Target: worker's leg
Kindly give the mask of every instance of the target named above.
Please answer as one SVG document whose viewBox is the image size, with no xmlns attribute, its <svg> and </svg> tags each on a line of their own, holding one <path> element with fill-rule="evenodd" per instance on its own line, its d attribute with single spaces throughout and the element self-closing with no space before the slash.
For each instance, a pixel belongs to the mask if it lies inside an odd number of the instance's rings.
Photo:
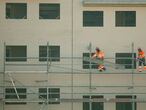
<svg viewBox="0 0 146 110">
<path fill-rule="evenodd" d="M 99 65 L 98 68 L 99 71 L 105 71 L 107 69 L 103 66 L 105 65 Z"/>
<path fill-rule="evenodd" d="M 142 59 L 139 59 L 138 63 L 139 61 L 139 65 L 138 70 L 140 72 L 142 72 Z"/>
<path fill-rule="evenodd" d="M 104 65 L 102 66 L 104 66 L 103 68 L 104 72 L 106 69 Z"/>
<path fill-rule="evenodd" d="M 102 68 L 102 66 L 100 65 L 98 65 L 98 69 L 101 73 L 103 71 Z"/>
<path fill-rule="evenodd" d="M 104 65 L 103 66 L 104 62 L 103 59 L 100 59 L 100 63 L 98 67 L 98 69 L 101 73 L 101 71 L 105 71 L 106 69 Z"/>
</svg>

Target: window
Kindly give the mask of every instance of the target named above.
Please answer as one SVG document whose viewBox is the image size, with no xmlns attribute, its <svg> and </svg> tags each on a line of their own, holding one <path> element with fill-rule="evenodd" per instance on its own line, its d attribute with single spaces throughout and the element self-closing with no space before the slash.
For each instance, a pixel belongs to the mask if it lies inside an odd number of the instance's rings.
<svg viewBox="0 0 146 110">
<path fill-rule="evenodd" d="M 84 27 L 88 26 L 97 27 L 102 27 L 103 25 L 103 11 L 83 11 L 83 25 Z"/>
<path fill-rule="evenodd" d="M 131 68 L 135 69 L 136 67 L 136 60 L 134 60 L 133 62 L 132 57 L 134 57 L 136 59 L 136 53 L 132 54 L 133 53 L 116 53 L 116 59 L 115 60 L 116 64 L 122 64 L 120 65 L 125 67 L 125 69 L 133 69 Z M 133 64 L 134 62 L 134 66 Z"/>
<path fill-rule="evenodd" d="M 116 26 L 119 27 L 123 27 L 121 26 L 126 27 L 126 26 L 129 27 L 127 26 L 131 27 L 135 27 L 136 25 L 136 11 L 116 11 Z"/>
<path fill-rule="evenodd" d="M 39 5 L 39 15 L 40 19 L 60 19 L 60 4 L 50 4 L 42 3 L 40 4 Z"/>
<path fill-rule="evenodd" d="M 48 56 L 47 53 L 47 46 L 39 46 L 39 61 L 47 61 L 47 55 L 48 57 L 48 61 L 60 61 L 60 46 L 49 46 L 48 49 Z"/>
<path fill-rule="evenodd" d="M 27 47 L 25 46 L 6 46 L 6 61 L 27 61 L 27 57 L 26 59 L 27 55 L 27 51 L 26 53 Z"/>
<path fill-rule="evenodd" d="M 103 110 L 104 108 L 104 103 L 102 102 L 91 102 L 91 110 Z M 103 96 L 90 96 L 86 95 L 88 96 L 83 96 L 83 98 L 90 99 L 103 99 Z M 90 110 L 90 103 L 88 102 L 83 102 L 83 110 Z"/>
<path fill-rule="evenodd" d="M 132 107 L 133 109 L 133 103 L 131 102 L 127 102 L 129 101 L 125 102 L 127 101 L 123 102 L 116 102 L 116 110 L 133 110 Z M 130 99 L 131 101 L 132 97 L 133 96 L 116 96 L 116 99 L 125 99 L 129 100 Z M 134 110 L 138 110 L 137 109 L 137 106 L 135 101 L 134 106 Z M 136 99 L 136 96 L 134 96 L 134 99 Z"/>
<path fill-rule="evenodd" d="M 98 64 L 97 66 L 97 64 L 92 62 L 86 61 L 83 60 L 83 69 L 91 69 L 89 68 L 93 69 L 97 69 Z M 83 54 L 83 58 L 87 57 L 88 59 L 90 55 L 90 53 L 85 53 L 83 53 Z M 92 54 L 91 56 L 95 53 L 91 53 Z M 90 68 L 90 64 L 91 62 L 91 66 Z"/>
<path fill-rule="evenodd" d="M 9 19 L 26 19 L 27 17 L 27 4 L 25 3 L 6 3 L 6 18 Z"/>
<path fill-rule="evenodd" d="M 15 92 L 14 88 L 6 88 L 5 91 L 5 99 L 18 99 L 16 92 L 17 90 L 18 95 L 20 99 L 26 99 L 27 97 L 27 92 L 26 88 L 16 88 L 16 90 Z M 5 104 L 26 104 L 26 102 L 5 102 Z"/>
<path fill-rule="evenodd" d="M 48 97 L 48 103 L 51 104 L 60 104 L 60 102 L 58 101 L 60 99 L 60 89 L 58 88 L 47 88 L 49 89 L 45 88 L 39 88 L 39 99 L 45 99 L 46 101 L 47 97 Z M 41 102 L 38 104 L 42 104 L 42 102 Z M 47 95 L 48 92 L 48 96 Z M 55 99 L 59 99 L 57 100 Z"/>
</svg>

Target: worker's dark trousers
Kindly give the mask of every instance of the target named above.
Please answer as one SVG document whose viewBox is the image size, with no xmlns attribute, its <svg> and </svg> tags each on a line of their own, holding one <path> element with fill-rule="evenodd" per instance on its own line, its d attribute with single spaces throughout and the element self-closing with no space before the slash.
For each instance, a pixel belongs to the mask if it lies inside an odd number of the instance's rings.
<svg viewBox="0 0 146 110">
<path fill-rule="evenodd" d="M 141 65 L 146 66 L 145 62 L 145 58 L 139 58 L 139 66 L 143 66 Z"/>
</svg>

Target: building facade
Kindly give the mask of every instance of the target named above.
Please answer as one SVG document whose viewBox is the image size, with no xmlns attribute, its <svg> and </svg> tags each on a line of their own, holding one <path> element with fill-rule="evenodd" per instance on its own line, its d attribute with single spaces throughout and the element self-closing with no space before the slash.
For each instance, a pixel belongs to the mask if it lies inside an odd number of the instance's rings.
<svg viewBox="0 0 146 110">
<path fill-rule="evenodd" d="M 146 17 L 146 0 L 1 0 L 0 3 L 0 69 L 0 110 L 30 110 L 34 109 L 39 110 L 116 110 L 145 110 L 146 106 L 146 71 L 139 72 L 137 69 L 138 68 L 137 55 L 137 48 L 140 47 L 146 52 L 146 48 L 145 46 L 146 42 L 145 33 L 146 25 L 145 21 Z M 106 71 L 100 72 L 97 69 L 97 61 L 87 60 L 85 59 L 91 57 L 94 52 L 96 47 L 99 47 L 105 54 L 104 64 L 106 67 Z"/>
</svg>

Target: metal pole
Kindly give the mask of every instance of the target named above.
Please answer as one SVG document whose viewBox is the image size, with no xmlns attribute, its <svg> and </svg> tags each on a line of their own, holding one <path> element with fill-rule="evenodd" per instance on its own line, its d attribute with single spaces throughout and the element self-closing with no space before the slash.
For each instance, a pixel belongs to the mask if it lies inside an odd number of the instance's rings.
<svg viewBox="0 0 146 110">
<path fill-rule="evenodd" d="M 88 97 L 90 98 L 89 105 L 89 110 L 92 110 L 92 104 L 91 99 L 91 95 Z M 90 91 L 91 91 L 91 90 L 90 89 Z"/>
<path fill-rule="evenodd" d="M 91 82 L 92 78 L 91 69 L 92 69 L 91 60 L 89 66 L 90 71 L 89 78 L 89 88 L 91 93 L 91 88 L 92 90 L 91 85 L 92 87 Z M 93 57 L 92 56 L 92 45 L 90 41 L 89 46 L 89 58 Z"/>
<path fill-rule="evenodd" d="M 132 43 L 132 87 L 134 84 L 134 74 L 133 76 L 134 72 L 134 60 L 135 62 L 134 53 L 134 43 Z"/>
<path fill-rule="evenodd" d="M 135 62 L 134 53 L 134 43 L 132 41 L 132 88 L 133 86 L 132 91 L 132 110 L 135 110 L 135 105 L 134 98 L 135 100 L 134 91 L 134 60 Z"/>
<path fill-rule="evenodd" d="M 15 92 L 18 100 L 20 99 L 19 94 L 18 96 L 18 92 L 13 79 L 11 73 L 8 73 L 8 75 L 10 79 Z"/>
<path fill-rule="evenodd" d="M 49 52 L 49 42 L 47 42 L 47 75 L 49 71 L 49 59 L 50 61 Z"/>
<path fill-rule="evenodd" d="M 89 66 L 90 71 L 89 76 L 89 90 L 90 94 L 92 91 L 91 88 L 92 90 L 91 86 L 91 82 L 92 78 L 91 74 L 92 76 L 91 72 L 91 68 L 92 68 L 91 64 L 91 60 Z M 92 45 L 90 41 L 89 46 L 89 58 L 93 57 L 92 56 L 91 53 L 92 55 Z M 92 110 L 92 102 L 90 100 L 89 105 L 89 110 Z M 88 97 L 91 99 L 91 96 Z"/>
<path fill-rule="evenodd" d="M 48 81 L 49 75 L 49 62 L 50 58 L 49 54 L 49 50 L 50 46 L 49 48 L 49 42 L 47 42 L 47 83 L 46 81 L 47 85 L 47 88 L 46 86 L 47 90 L 47 104 L 45 105 L 47 105 L 46 109 L 48 110 L 49 109 L 48 105 L 49 106 L 48 102 L 49 98 L 49 94 L 48 96 L 49 92 L 48 89 L 49 79 Z"/>
<path fill-rule="evenodd" d="M 3 99 L 5 99 L 5 68 L 6 70 L 5 66 L 6 54 L 6 43 L 4 41 L 4 51 L 3 49 L 4 53 L 3 64 Z M 5 100 L 3 100 L 3 110 L 5 109 Z"/>
</svg>

